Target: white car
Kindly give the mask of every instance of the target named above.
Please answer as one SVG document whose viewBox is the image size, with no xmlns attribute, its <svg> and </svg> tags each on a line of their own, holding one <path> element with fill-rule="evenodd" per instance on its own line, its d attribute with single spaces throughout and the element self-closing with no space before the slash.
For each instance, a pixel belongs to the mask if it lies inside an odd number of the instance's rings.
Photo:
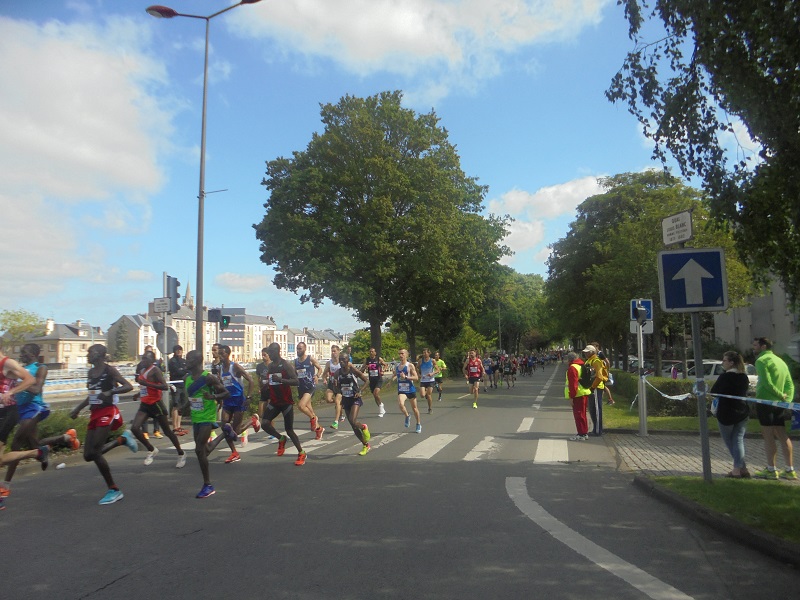
<svg viewBox="0 0 800 600">
<path fill-rule="evenodd" d="M 707 383 L 713 383 L 725 371 L 721 361 L 715 360 L 703 360 L 704 372 L 704 378 Z M 754 392 L 756 384 L 758 379 L 755 367 L 751 364 L 745 364 L 745 371 L 750 382 L 749 388 L 750 392 Z M 691 367 L 688 371 L 689 378 L 695 377 L 695 368 Z"/>
</svg>

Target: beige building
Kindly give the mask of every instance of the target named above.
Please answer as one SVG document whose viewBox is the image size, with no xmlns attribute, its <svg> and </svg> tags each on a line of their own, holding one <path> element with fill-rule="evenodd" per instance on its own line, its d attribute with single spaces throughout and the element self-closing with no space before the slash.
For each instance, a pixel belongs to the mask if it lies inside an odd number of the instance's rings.
<svg viewBox="0 0 800 600">
<path fill-rule="evenodd" d="M 40 347 L 39 361 L 53 369 L 66 369 L 83 368 L 88 365 L 87 358 L 89 346 L 98 343 L 107 344 L 107 336 L 100 327 L 96 327 L 79 320 L 72 324 L 56 324 L 53 319 L 47 319 L 44 332 L 40 335 L 32 334 L 27 335 L 23 343 L 16 344 L 8 350 L 11 357 L 18 357 L 24 343 L 37 343 Z"/>
</svg>

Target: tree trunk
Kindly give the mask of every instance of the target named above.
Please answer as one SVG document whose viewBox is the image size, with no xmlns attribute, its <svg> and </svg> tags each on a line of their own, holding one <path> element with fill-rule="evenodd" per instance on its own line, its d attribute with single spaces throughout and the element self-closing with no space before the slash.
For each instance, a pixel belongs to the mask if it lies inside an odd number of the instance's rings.
<svg viewBox="0 0 800 600">
<path fill-rule="evenodd" d="M 370 346 L 375 348 L 378 356 L 381 356 L 382 334 L 383 319 L 372 318 L 370 321 Z"/>
</svg>

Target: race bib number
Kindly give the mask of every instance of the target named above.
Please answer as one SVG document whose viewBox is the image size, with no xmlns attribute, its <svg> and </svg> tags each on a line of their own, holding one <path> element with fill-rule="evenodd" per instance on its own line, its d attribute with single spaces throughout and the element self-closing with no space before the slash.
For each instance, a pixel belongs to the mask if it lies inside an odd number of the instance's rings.
<svg viewBox="0 0 800 600">
<path fill-rule="evenodd" d="M 230 374 L 222 376 L 222 382 L 225 387 L 228 387 L 232 385 L 232 376 Z"/>
<path fill-rule="evenodd" d="M 304 368 L 300 369 L 297 369 L 297 375 L 298 379 L 305 379 L 306 377 L 306 369 Z"/>
<path fill-rule="evenodd" d="M 269 379 L 265 378 L 266 379 L 262 379 L 261 382 L 262 385 L 268 385 L 269 381 Z"/>
<path fill-rule="evenodd" d="M 410 382 L 404 381 L 402 382 L 398 382 L 398 392 L 401 393 L 406 393 L 410 392 L 411 385 Z"/>
<path fill-rule="evenodd" d="M 97 405 L 102 404 L 102 400 L 99 396 L 99 393 L 96 392 L 89 395 L 89 404 L 92 405 Z"/>
<path fill-rule="evenodd" d="M 354 396 L 354 392 L 353 385 L 351 384 L 346 384 L 342 385 L 341 390 L 342 396 L 347 397 L 352 397 Z"/>
<path fill-rule="evenodd" d="M 203 399 L 192 398 L 191 400 L 190 398 L 190 407 L 192 411 L 202 411 L 204 408 L 204 404 Z"/>
<path fill-rule="evenodd" d="M 369 376 L 372 377 L 378 377 L 380 374 L 379 370 L 377 369 L 370 368 L 369 371 Z"/>
<path fill-rule="evenodd" d="M 282 379 L 281 374 L 273 373 L 275 374 L 270 374 L 269 379 L 269 383 L 274 386 L 277 385 L 281 385 L 282 383 Z"/>
<path fill-rule="evenodd" d="M 148 395 L 148 389 L 145 385 L 141 385 L 140 384 L 139 389 L 140 398 Z"/>
<path fill-rule="evenodd" d="M 478 368 L 474 366 L 470 366 L 469 369 L 469 373 L 472 374 L 477 375 L 479 371 L 479 369 Z"/>
</svg>

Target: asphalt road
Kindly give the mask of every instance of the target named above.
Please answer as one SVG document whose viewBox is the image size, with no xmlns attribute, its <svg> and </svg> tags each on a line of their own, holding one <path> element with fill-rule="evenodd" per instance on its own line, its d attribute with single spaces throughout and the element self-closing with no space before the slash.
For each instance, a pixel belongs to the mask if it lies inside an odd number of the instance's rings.
<svg viewBox="0 0 800 600">
<path fill-rule="evenodd" d="M 566 441 L 574 426 L 563 395 L 564 367 L 519 380 L 515 388 L 482 394 L 479 409 L 472 409 L 465 386 L 452 386 L 430 416 L 423 413 L 421 435 L 405 428 L 395 404 L 387 401 L 388 414 L 380 420 L 373 402 L 366 403 L 363 417 L 373 431 L 372 450 L 365 458 L 357 455 L 360 445 L 346 427 L 316 443 L 302 418 L 304 444 L 310 456 L 305 467 L 294 467 L 295 450 L 289 448 L 284 458 L 275 456 L 276 444 L 261 433 L 251 437 L 239 463 L 224 465 L 227 449 L 212 454 L 211 475 L 218 493 L 204 501 L 193 498 L 203 483 L 192 451 L 185 469 L 175 470 L 175 452 L 166 439 L 155 441 L 162 452 L 150 468 L 141 464 L 145 455 L 120 448 L 107 454 L 125 499 L 111 506 L 97 506 L 105 490 L 96 467 L 71 457 L 65 469 L 42 472 L 34 465 L 20 472 L 0 519 L 3 556 L 0 560 L 0 597 L 9 599 L 248 598 L 312 599 L 431 598 L 441 599 L 628 598 L 764 598 L 766 581 L 772 590 L 794 590 L 798 573 L 684 517 L 632 487 L 632 474 L 616 464 L 602 438 L 583 442 Z M 333 410 L 322 409 L 323 425 L 329 426 Z"/>
</svg>

